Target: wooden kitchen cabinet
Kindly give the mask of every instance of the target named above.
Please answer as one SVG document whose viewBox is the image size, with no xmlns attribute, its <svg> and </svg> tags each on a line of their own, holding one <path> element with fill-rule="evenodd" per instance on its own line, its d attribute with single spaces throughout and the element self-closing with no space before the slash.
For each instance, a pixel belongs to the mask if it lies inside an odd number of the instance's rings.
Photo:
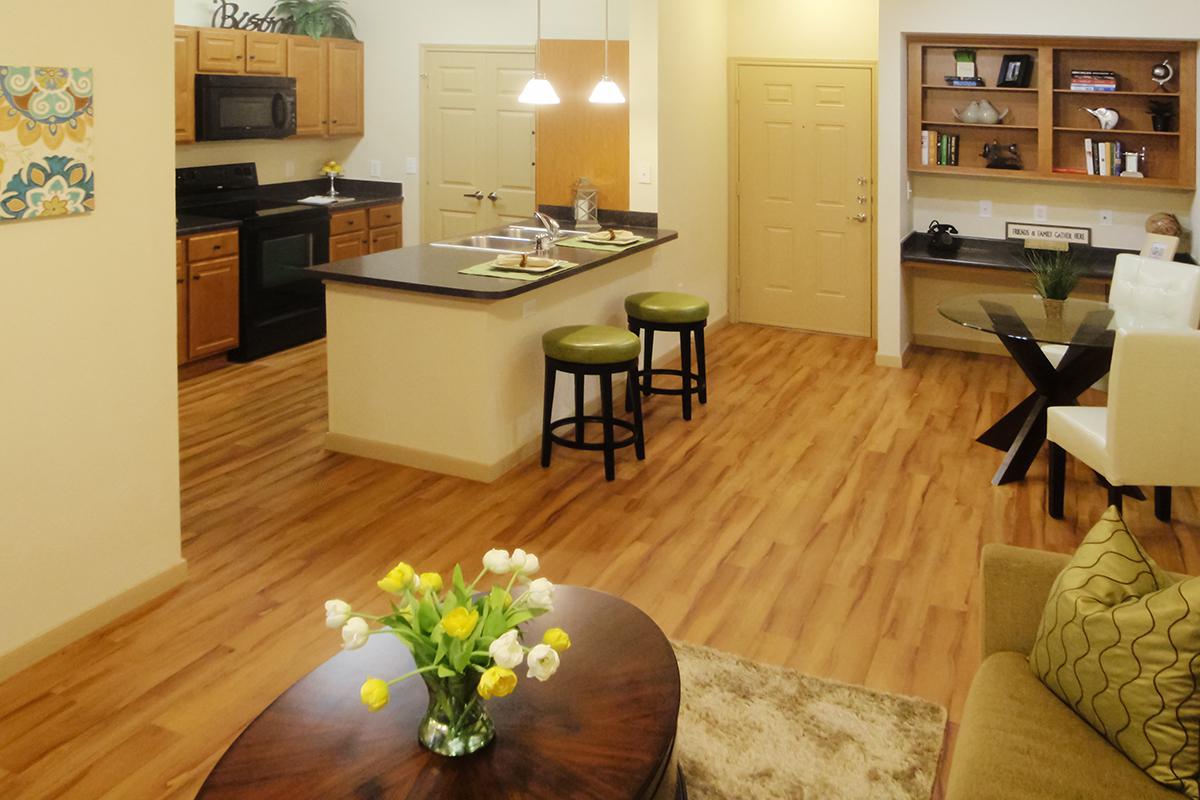
<svg viewBox="0 0 1200 800">
<path fill-rule="evenodd" d="M 222 353 L 237 347 L 239 340 L 239 272 L 238 233 L 235 229 L 176 238 L 177 359 L 179 364 Z"/>
<path fill-rule="evenodd" d="M 366 208 L 350 210 L 333 213 L 330 218 L 330 262 L 353 258 L 403 247 L 402 220 L 403 203 L 387 203 Z"/>
<path fill-rule="evenodd" d="M 323 39 L 324 44 L 327 50 L 328 88 L 328 111 L 329 115 L 328 132 L 330 136 L 362 135 L 364 130 L 364 75 L 363 46 L 361 42 L 339 39 Z"/>
<path fill-rule="evenodd" d="M 287 37 L 275 34 L 255 32 L 246 32 L 245 37 L 245 72 L 249 74 L 283 76 L 287 74 Z"/>
<path fill-rule="evenodd" d="M 345 259 L 359 257 L 369 254 L 370 250 L 369 233 L 365 230 L 361 232 L 344 234 L 330 237 L 330 263 Z"/>
<path fill-rule="evenodd" d="M 203 28 L 198 30 L 197 63 L 197 71 L 203 73 L 240 74 L 245 72 L 246 37 L 245 32 L 227 29 Z"/>
<path fill-rule="evenodd" d="M 371 229 L 369 233 L 369 250 L 371 254 L 402 248 L 402 235 L 400 226 L 387 227 Z"/>
<path fill-rule="evenodd" d="M 189 264 L 189 277 L 187 293 L 188 339 L 188 357 L 192 360 L 230 350 L 237 346 L 239 334 L 238 294 L 239 260 L 236 256 Z"/>
<path fill-rule="evenodd" d="M 373 229 L 383 227 L 398 225 L 402 224 L 402 204 L 397 203 L 377 206 L 368 209 L 369 227 Z"/>
<path fill-rule="evenodd" d="M 335 236 L 355 232 L 365 232 L 368 228 L 368 215 L 365 209 L 353 210 L 333 213 L 330 218 L 330 235 Z"/>
<path fill-rule="evenodd" d="M 197 34 L 195 29 L 176 26 L 174 38 L 175 63 L 174 68 L 175 90 L 175 143 L 189 143 L 195 141 L 195 85 Z"/>
<path fill-rule="evenodd" d="M 305 36 L 288 35 L 287 40 L 287 54 L 288 76 L 296 80 L 297 102 L 296 106 L 297 124 L 296 137 L 325 137 L 328 132 L 328 85 L 327 48 L 322 41 Z"/>
</svg>

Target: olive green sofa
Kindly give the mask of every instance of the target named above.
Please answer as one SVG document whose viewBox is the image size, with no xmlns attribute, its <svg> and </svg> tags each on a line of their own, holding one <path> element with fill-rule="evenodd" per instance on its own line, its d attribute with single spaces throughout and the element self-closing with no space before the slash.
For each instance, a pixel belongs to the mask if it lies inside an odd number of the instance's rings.
<svg viewBox="0 0 1200 800">
<path fill-rule="evenodd" d="M 1186 797 L 1153 781 L 1066 706 L 1034 676 L 1027 662 L 1053 581 L 1069 560 L 1069 556 L 997 544 L 984 546 L 981 568 L 982 592 L 982 663 L 974 678 L 967 697 L 953 755 L 946 797 L 950 800 L 1179 800 Z"/>
</svg>

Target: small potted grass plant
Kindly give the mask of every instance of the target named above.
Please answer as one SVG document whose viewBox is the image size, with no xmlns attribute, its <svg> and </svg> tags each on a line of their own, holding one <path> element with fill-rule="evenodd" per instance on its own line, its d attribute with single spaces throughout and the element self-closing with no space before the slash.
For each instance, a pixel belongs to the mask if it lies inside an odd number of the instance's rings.
<svg viewBox="0 0 1200 800">
<path fill-rule="evenodd" d="M 1047 319 L 1051 321 L 1062 321 L 1065 301 L 1076 287 L 1081 276 L 1082 270 L 1075 261 L 1070 249 L 1064 251 L 1050 250 L 1027 250 L 1026 257 L 1028 268 L 1032 274 L 1032 284 L 1038 295 L 1042 297 Z"/>
</svg>

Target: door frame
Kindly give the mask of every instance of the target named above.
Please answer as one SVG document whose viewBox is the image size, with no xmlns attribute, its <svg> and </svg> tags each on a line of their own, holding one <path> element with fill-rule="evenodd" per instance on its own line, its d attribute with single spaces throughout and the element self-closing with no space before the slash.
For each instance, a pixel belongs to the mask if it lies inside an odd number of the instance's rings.
<svg viewBox="0 0 1200 800">
<path fill-rule="evenodd" d="M 418 101 L 419 127 L 419 184 L 421 188 L 419 215 L 420 242 L 425 243 L 427 230 L 426 191 L 428 187 L 429 143 L 427 106 L 429 79 L 428 56 L 433 53 L 448 53 L 525 54 L 536 57 L 536 46 L 524 45 L 475 45 L 419 44 L 419 97 Z M 534 113 L 535 171 L 535 188 L 536 180 L 537 115 Z"/>
<path fill-rule="evenodd" d="M 728 274 L 729 317 L 731 322 L 741 322 L 740 311 L 741 264 L 740 259 L 740 123 L 739 69 L 744 66 L 812 67 L 857 69 L 868 72 L 870 83 L 870 165 L 868 177 L 870 183 L 869 208 L 871 221 L 870 254 L 870 339 L 877 339 L 877 316 L 878 233 L 877 216 L 878 126 L 878 62 L 873 60 L 827 60 L 730 57 L 728 61 L 728 172 L 728 258 L 730 266 Z"/>
</svg>

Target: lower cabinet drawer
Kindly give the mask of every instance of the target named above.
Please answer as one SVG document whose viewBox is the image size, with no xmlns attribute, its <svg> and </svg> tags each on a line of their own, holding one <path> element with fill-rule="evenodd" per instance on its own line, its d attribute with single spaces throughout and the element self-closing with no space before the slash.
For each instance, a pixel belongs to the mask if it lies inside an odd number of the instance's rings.
<svg viewBox="0 0 1200 800">
<path fill-rule="evenodd" d="M 368 218 L 366 209 L 335 213 L 330 216 L 330 236 L 337 236 L 354 232 L 365 232 L 368 227 Z"/>
<path fill-rule="evenodd" d="M 370 252 L 369 235 L 367 231 L 357 232 L 331 236 L 329 246 L 329 258 L 331 262 L 364 256 Z"/>
<path fill-rule="evenodd" d="M 187 261 L 193 262 L 238 255 L 238 230 L 230 230 L 192 236 L 187 239 Z"/>
<path fill-rule="evenodd" d="M 377 253 L 402 248 L 402 229 L 400 225 L 390 227 L 374 228 L 370 230 L 369 245 L 370 253 Z"/>
<path fill-rule="evenodd" d="M 369 214 L 369 224 L 372 229 L 402 224 L 402 204 L 390 204 L 370 208 L 368 212 Z"/>
</svg>

